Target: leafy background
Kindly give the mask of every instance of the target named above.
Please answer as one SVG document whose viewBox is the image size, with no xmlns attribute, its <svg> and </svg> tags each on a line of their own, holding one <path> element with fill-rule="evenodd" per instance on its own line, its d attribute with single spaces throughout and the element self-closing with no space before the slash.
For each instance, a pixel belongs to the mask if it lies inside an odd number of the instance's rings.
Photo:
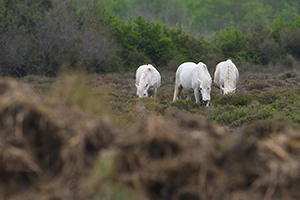
<svg viewBox="0 0 300 200">
<path fill-rule="evenodd" d="M 54 0 L 16 1 L 2 0 L 0 4 L 1 9 L 0 24 L 0 65 L 2 74 L 22 77 L 28 75 L 55 76 L 62 67 L 83 68 L 90 73 L 109 73 L 134 71 L 140 64 L 151 63 L 160 69 L 175 70 L 179 64 L 185 61 L 204 62 L 212 68 L 221 60 L 230 58 L 241 66 L 245 63 L 261 65 L 261 68 L 265 68 L 283 59 L 298 60 L 300 55 L 299 50 L 300 41 L 299 36 L 300 16 L 298 1 L 236 1 L 232 0 L 216 1 L 139 1 L 135 0 L 115 1 L 94 0 L 87 2 L 80 0 L 72 0 L 62 1 Z"/>
</svg>

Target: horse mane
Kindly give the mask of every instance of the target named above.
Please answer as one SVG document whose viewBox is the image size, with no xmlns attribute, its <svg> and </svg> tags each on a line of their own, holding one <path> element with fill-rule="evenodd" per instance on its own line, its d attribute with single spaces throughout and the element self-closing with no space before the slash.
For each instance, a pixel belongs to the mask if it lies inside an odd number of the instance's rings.
<svg viewBox="0 0 300 200">
<path fill-rule="evenodd" d="M 230 86 L 232 88 L 234 88 L 233 81 L 234 76 L 233 78 L 232 67 L 229 65 L 227 65 L 225 71 L 224 84 L 224 88 L 227 88 L 225 87 Z"/>
</svg>

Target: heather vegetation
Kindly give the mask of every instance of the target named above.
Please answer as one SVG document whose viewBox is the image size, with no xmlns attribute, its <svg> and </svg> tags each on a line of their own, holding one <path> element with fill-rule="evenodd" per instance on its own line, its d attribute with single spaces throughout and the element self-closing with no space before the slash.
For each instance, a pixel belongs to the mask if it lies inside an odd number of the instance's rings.
<svg viewBox="0 0 300 200">
<path fill-rule="evenodd" d="M 274 74 L 250 74 L 242 75 L 237 87 L 237 93 L 225 96 L 221 95 L 217 87 L 213 86 L 211 94 L 211 102 L 209 107 L 200 104 L 196 104 L 194 99 L 190 100 L 180 99 L 172 103 L 174 88 L 174 72 L 162 72 L 162 85 L 158 90 L 157 99 L 147 98 L 138 99 L 136 95 L 135 81 L 133 73 L 128 73 L 116 75 L 108 75 L 96 76 L 88 78 L 90 82 L 97 85 L 110 87 L 108 94 L 113 117 L 117 119 L 117 124 L 128 127 L 133 126 L 141 117 L 145 117 L 153 113 L 163 116 L 170 110 L 180 110 L 186 113 L 191 113 L 201 118 L 205 118 L 212 122 L 232 128 L 241 127 L 259 120 L 263 120 L 279 116 L 285 116 L 295 123 L 299 123 L 300 116 L 299 114 L 300 92 L 299 88 L 300 82 L 300 77 L 299 70 L 295 70 Z M 183 99 L 187 96 L 183 90 Z"/>
</svg>

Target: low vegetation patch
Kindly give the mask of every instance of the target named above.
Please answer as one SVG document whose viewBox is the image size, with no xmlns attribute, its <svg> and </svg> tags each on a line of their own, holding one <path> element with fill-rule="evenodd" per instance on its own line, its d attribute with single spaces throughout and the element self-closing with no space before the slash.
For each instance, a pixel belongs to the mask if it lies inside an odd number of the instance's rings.
<svg viewBox="0 0 300 200">
<path fill-rule="evenodd" d="M 291 81 L 291 79 L 295 80 L 300 79 L 300 74 L 296 71 L 290 71 L 285 73 L 276 75 L 264 74 L 250 74 L 242 77 L 239 82 L 236 93 L 224 96 L 220 94 L 218 88 L 212 86 L 210 107 L 206 107 L 202 104 L 196 104 L 193 96 L 191 100 L 185 100 L 186 96 L 186 91 L 182 91 L 182 98 L 172 102 L 174 87 L 174 74 L 169 72 L 162 72 L 163 81 L 161 86 L 158 90 L 157 99 L 147 98 L 138 99 L 136 95 L 134 73 L 110 75 L 103 75 L 99 76 L 91 75 L 86 76 L 73 74 L 68 75 L 66 74 L 57 79 L 51 78 L 43 78 L 36 76 L 29 76 L 19 80 L 21 82 L 28 83 L 41 95 L 43 90 L 48 90 L 51 85 L 55 88 L 54 93 L 50 95 L 75 105 L 83 110 L 100 114 L 106 113 L 110 113 L 112 120 L 119 124 L 129 127 L 136 123 L 140 118 L 146 117 L 152 113 L 163 115 L 170 110 L 180 110 L 184 112 L 204 117 L 217 123 L 231 127 L 237 127 L 252 123 L 258 120 L 266 119 L 275 116 L 285 116 L 289 118 L 294 122 L 299 122 L 300 116 L 299 108 L 300 96 L 300 92 L 297 81 Z M 111 108 L 110 112 L 106 111 Z"/>
<path fill-rule="evenodd" d="M 60 75 L 54 82 L 38 83 L 39 78 L 33 77 L 22 79 L 18 83 L 12 80 L 3 80 L 0 84 L 0 116 L 0 142 L 0 173 L 5 175 L 0 181 L 0 198 L 9 197 L 16 199 L 37 199 L 36 196 L 51 199 L 63 198 L 76 199 L 148 199 L 219 199 L 229 195 L 227 199 L 246 196 L 250 198 L 263 199 L 268 195 L 273 198 L 280 199 L 292 198 L 299 195 L 299 191 L 290 187 L 291 183 L 298 184 L 300 180 L 298 172 L 300 165 L 299 159 L 300 113 L 300 90 L 295 82 L 287 82 L 290 78 L 283 80 L 281 75 L 273 76 L 243 76 L 238 85 L 236 93 L 224 96 L 220 94 L 218 88 L 212 87 L 210 107 L 195 103 L 194 98 L 185 101 L 186 93 L 182 93 L 182 99 L 172 101 L 174 78 L 162 72 L 163 81 L 156 98 L 137 98 L 133 74 L 97 75 L 85 75 L 81 73 L 67 72 Z M 266 77 L 260 82 L 275 81 L 284 81 L 283 85 L 271 85 L 267 88 L 247 90 L 247 84 L 255 77 Z M 274 163 L 279 177 L 277 182 L 270 182 L 270 177 L 274 176 Z M 271 195 L 265 190 L 270 187 L 274 187 L 274 191 Z M 37 86 L 49 85 L 38 89 L 42 92 L 37 92 Z M 254 192 L 252 186 L 259 182 Z M 205 184 L 198 180 L 206 180 Z M 297 74 L 293 79 L 299 78 Z M 207 191 L 200 194 L 199 191 Z M 223 191 L 231 191 L 229 194 Z"/>
</svg>

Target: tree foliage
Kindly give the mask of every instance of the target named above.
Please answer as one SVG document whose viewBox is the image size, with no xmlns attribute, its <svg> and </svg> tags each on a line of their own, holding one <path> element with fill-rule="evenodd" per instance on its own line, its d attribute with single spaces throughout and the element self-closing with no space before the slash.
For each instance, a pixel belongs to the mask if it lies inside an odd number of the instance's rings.
<svg viewBox="0 0 300 200">
<path fill-rule="evenodd" d="M 267 24 L 277 16 L 282 16 L 284 20 L 291 22 L 294 14 L 300 14 L 299 3 L 294 0 L 243 0 L 192 0 L 187 1 L 177 0 L 165 0 L 167 1 L 151 0 L 105 0 L 105 5 L 115 14 L 125 21 L 131 17 L 136 17 L 141 14 L 146 19 L 156 22 L 161 22 L 169 25 L 172 27 L 177 23 L 182 24 L 187 29 L 188 27 L 193 34 L 206 34 L 214 32 L 224 28 L 231 22 L 233 22 L 234 26 L 238 26 L 245 31 L 255 21 L 261 21 Z"/>
<path fill-rule="evenodd" d="M 4 11 L 2 14 L 0 24 L 1 29 L 0 36 L 0 43 L 1 47 L 0 54 L 0 66 L 4 74 L 23 76 L 27 74 L 52 75 L 56 74 L 60 66 L 66 64 L 75 67 L 82 65 L 89 70 L 93 72 L 103 72 L 116 69 L 106 67 L 113 64 L 116 50 L 112 40 L 109 36 L 106 29 L 102 24 L 105 10 L 100 1 L 95 0 L 87 2 L 80 0 L 74 0 L 62 1 L 56 0 L 50 1 L 42 0 L 8 1 L 4 0 L 0 2 Z"/>
<path fill-rule="evenodd" d="M 124 7 L 148 7 L 150 11 L 165 19 L 169 19 L 168 23 L 156 22 L 140 15 L 124 21 L 106 9 L 107 2 L 100 0 L 94 0 L 87 2 L 80 0 L 32 0 L 16 1 L 0 0 L 0 7 L 3 12 L 0 13 L 0 67 L 2 74 L 17 76 L 24 76 L 30 74 L 49 76 L 56 75 L 62 66 L 68 66 L 72 68 L 83 68 L 92 73 L 106 73 L 124 71 L 133 71 L 140 65 L 150 63 L 161 69 L 165 68 L 175 70 L 180 63 L 187 61 L 198 62 L 202 61 L 213 67 L 218 61 L 229 58 L 239 62 L 249 62 L 262 65 L 267 65 L 278 60 L 288 57 L 289 62 L 300 58 L 300 17 L 297 13 L 293 15 L 293 19 L 289 21 L 282 15 L 267 23 L 268 16 L 278 4 L 270 4 L 265 1 L 246 1 L 244 6 L 239 1 L 227 0 L 220 0 L 213 4 L 206 0 L 185 2 L 168 0 L 161 5 L 161 1 L 147 1 L 127 0 L 123 2 Z M 170 27 L 171 19 L 175 20 L 178 15 L 186 9 L 198 9 L 199 13 L 190 15 L 196 20 L 206 22 L 209 26 L 198 27 L 208 31 L 220 27 L 223 22 L 230 21 L 224 28 L 217 31 L 212 35 L 192 35 L 192 25 L 186 27 L 177 23 L 174 27 Z M 162 17 L 155 7 L 169 12 L 169 16 Z M 251 26 L 236 26 L 247 19 L 252 22 Z M 118 0 L 110 1 L 110 6 L 117 4 Z M 293 1 L 286 1 L 289 6 Z M 222 12 L 226 7 L 229 12 Z M 216 23 L 215 18 L 222 21 Z M 175 11 L 177 7 L 181 9 Z M 211 8 L 215 12 L 210 12 Z"/>
</svg>

